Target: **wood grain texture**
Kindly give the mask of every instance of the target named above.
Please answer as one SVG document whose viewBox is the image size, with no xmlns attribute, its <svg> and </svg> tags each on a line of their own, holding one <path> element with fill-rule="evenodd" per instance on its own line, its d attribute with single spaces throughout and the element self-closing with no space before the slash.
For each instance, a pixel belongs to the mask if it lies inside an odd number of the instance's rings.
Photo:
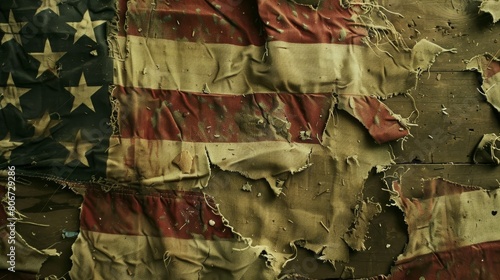
<svg viewBox="0 0 500 280">
<path fill-rule="evenodd" d="M 397 163 L 472 163 L 472 155 L 483 134 L 500 131 L 499 114 L 487 103 L 485 98 L 478 91 L 479 84 L 477 74 L 472 72 L 432 72 L 429 76 L 425 75 L 419 82 L 418 88 L 410 93 L 416 102 L 414 107 L 411 98 L 400 96 L 384 101 L 392 110 L 406 117 L 416 108 L 418 112 L 417 126 L 411 129 L 412 136 L 402 143 L 402 139 L 392 145 Z M 440 75 L 439 81 L 436 76 Z M 414 112 L 412 119 L 416 116 Z"/>
<path fill-rule="evenodd" d="M 443 54 L 439 58 L 431 71 L 435 72 L 452 71 L 463 71 L 465 67 L 463 60 L 469 59 L 478 54 L 488 52 L 494 54 L 500 50 L 500 25 L 494 24 L 490 14 L 479 13 L 479 1 L 465 0 L 442 0 L 438 1 L 430 0 L 414 1 L 388 0 L 378 2 L 392 11 L 402 14 L 404 18 L 388 13 L 388 18 L 402 35 L 403 39 L 411 46 L 421 39 L 427 39 L 446 48 L 457 48 L 458 54 Z"/>
</svg>

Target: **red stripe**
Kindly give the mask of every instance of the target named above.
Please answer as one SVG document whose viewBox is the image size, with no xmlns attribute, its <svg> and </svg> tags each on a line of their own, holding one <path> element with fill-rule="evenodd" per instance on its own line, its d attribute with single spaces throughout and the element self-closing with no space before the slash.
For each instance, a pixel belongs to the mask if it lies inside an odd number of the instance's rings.
<svg viewBox="0 0 500 280">
<path fill-rule="evenodd" d="M 179 140 L 193 142 L 244 142 L 267 141 L 287 141 L 307 143 L 318 143 L 325 128 L 331 104 L 331 98 L 329 94 L 290 94 L 280 93 L 237 95 L 228 95 L 189 93 L 171 90 L 157 90 L 117 87 L 114 92 L 114 96 L 120 101 L 120 122 L 121 136 L 127 138 L 137 137 L 152 140 Z M 311 139 L 300 135 L 305 131 L 310 131 Z"/>
<path fill-rule="evenodd" d="M 129 5 L 128 10 L 124 12 L 126 0 L 120 0 L 122 18 L 126 13 L 126 24 L 128 28 L 125 34 L 148 37 L 154 39 L 158 38 L 174 40 L 184 40 L 193 42 L 216 43 L 239 45 L 261 45 L 265 44 L 266 36 L 262 28 L 262 23 L 258 15 L 257 2 L 247 0 L 220 0 L 210 1 L 202 0 L 180 1 L 155 1 L 157 5 L 152 5 L 151 1 L 138 1 L 132 5 Z M 122 27 L 125 22 L 121 21 Z"/>
<path fill-rule="evenodd" d="M 351 9 L 346 9 L 341 6 L 342 1 L 336 0 L 332 0 L 318 1 L 319 5 L 316 10 L 308 6 L 295 4 L 291 1 L 280 1 L 258 0 L 259 4 L 259 12 L 263 22 L 265 23 L 266 32 L 272 40 L 282 41 L 296 43 L 321 43 L 352 44 L 361 45 L 361 39 L 368 35 L 366 28 L 362 27 L 354 22 L 353 17 L 358 14 Z"/>
<path fill-rule="evenodd" d="M 194 234 L 202 236 L 206 239 L 223 238 L 227 239 L 233 237 L 232 230 L 223 224 L 221 216 L 215 214 L 213 210 L 215 204 L 212 198 L 199 192 L 183 191 L 158 191 L 145 194 L 123 189 L 104 192 L 99 187 L 87 188 L 81 211 L 81 229 L 96 232 L 125 235 L 167 237 L 171 237 L 183 239 L 192 239 Z"/>
<path fill-rule="evenodd" d="M 443 252 L 437 252 L 416 257 L 409 260 L 400 261 L 396 262 L 396 266 L 392 270 L 392 275 L 391 279 L 419 280 L 425 278 L 426 280 L 443 279 L 500 279 L 500 242 L 496 241 L 477 244 Z"/>
<path fill-rule="evenodd" d="M 223 0 L 209 1 L 203 0 L 181 1 L 159 1 L 153 6 L 150 1 L 139 1 L 127 7 L 125 0 L 119 2 L 121 36 L 131 35 L 174 40 L 184 40 L 192 42 L 219 43 L 238 45 L 251 45 L 262 46 L 268 40 L 273 40 L 304 44 L 309 43 L 362 44 L 361 40 L 368 35 L 366 28 L 362 27 L 352 19 L 358 14 L 352 9 L 343 8 L 338 0 L 331 0 L 321 1 L 318 9 L 312 9 L 307 6 L 295 4 L 291 1 L 275 1 L 261 0 L 257 1 L 243 0 Z"/>
<path fill-rule="evenodd" d="M 367 128 L 369 133 L 377 143 L 384 143 L 401 138 L 409 134 L 408 129 L 404 128 L 388 107 L 375 97 L 371 96 L 349 95 L 343 95 L 339 97 L 339 109 L 345 110 L 357 119 Z"/>
</svg>

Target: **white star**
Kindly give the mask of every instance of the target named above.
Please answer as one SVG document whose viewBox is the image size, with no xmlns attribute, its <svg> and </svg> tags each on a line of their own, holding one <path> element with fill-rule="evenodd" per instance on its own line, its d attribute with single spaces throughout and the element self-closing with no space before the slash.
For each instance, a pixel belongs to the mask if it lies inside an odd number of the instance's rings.
<svg viewBox="0 0 500 280">
<path fill-rule="evenodd" d="M 10 133 L 7 133 L 6 137 L 2 140 L 0 140 L 0 155 L 4 156 L 6 159 L 10 158 L 12 150 L 19 146 L 23 144 L 22 142 L 12 142 L 10 137 Z"/>
<path fill-rule="evenodd" d="M 50 129 L 62 122 L 61 120 L 52 120 L 47 110 L 41 117 L 42 118 L 30 120 L 27 122 L 32 125 L 35 129 L 34 135 L 33 135 L 32 139 L 43 138 L 50 137 L 51 135 Z"/>
<path fill-rule="evenodd" d="M 90 109 L 95 112 L 95 109 L 92 102 L 91 98 L 102 86 L 88 86 L 83 72 L 78 86 L 74 87 L 65 87 L 74 97 L 73 106 L 70 112 L 72 112 L 81 105 L 85 105 Z"/>
<path fill-rule="evenodd" d="M 68 26 L 69 25 L 76 30 L 76 31 L 74 39 L 74 43 L 75 43 L 84 35 L 88 37 L 97 43 L 97 40 L 95 36 L 94 28 L 106 22 L 105 20 L 100 20 L 92 21 L 89 11 L 87 10 L 84 15 L 81 21 L 79 22 L 67 22 Z"/>
<path fill-rule="evenodd" d="M 16 22 L 12 9 L 9 13 L 9 16 L 8 23 L 0 23 L 0 30 L 5 33 L 4 34 L 0 44 L 4 44 L 4 43 L 13 39 L 15 39 L 21 46 L 22 44 L 22 39 L 21 41 L 20 31 L 26 23 L 27 22 Z"/>
<path fill-rule="evenodd" d="M 75 160 L 77 160 L 84 165 L 88 167 L 89 165 L 88 161 L 86 157 L 86 153 L 91 150 L 94 145 L 91 143 L 82 139 L 81 134 L 81 130 L 79 130 L 76 136 L 74 144 L 70 142 L 60 143 L 70 152 L 64 164 L 66 164 L 70 163 Z"/>
<path fill-rule="evenodd" d="M 47 39 L 45 44 L 44 51 L 43 53 L 30 53 L 30 55 L 40 62 L 40 67 L 39 65 L 38 71 L 37 78 L 41 75 L 47 70 L 49 70 L 55 74 L 57 76 L 56 62 L 66 53 L 64 52 L 52 52 L 51 46 L 49 40 Z"/>
<path fill-rule="evenodd" d="M 5 87 L 0 87 L 0 109 L 4 108 L 8 105 L 6 104 L 11 104 L 22 112 L 22 108 L 20 102 L 20 97 L 30 90 L 29 88 L 24 88 L 16 87 L 13 81 L 11 72 L 9 75 Z"/>
<path fill-rule="evenodd" d="M 35 15 L 36 15 L 41 12 L 48 9 L 52 10 L 55 14 L 60 15 L 59 8 L 58 6 L 61 2 L 61 0 L 42 0 L 42 3 L 40 7 L 36 10 Z"/>
</svg>

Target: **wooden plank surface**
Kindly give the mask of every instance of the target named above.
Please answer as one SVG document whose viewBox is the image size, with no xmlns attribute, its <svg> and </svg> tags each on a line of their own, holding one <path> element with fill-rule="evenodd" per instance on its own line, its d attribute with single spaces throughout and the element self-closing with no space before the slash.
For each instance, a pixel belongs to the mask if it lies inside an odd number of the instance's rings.
<svg viewBox="0 0 500 280">
<path fill-rule="evenodd" d="M 463 60 L 469 59 L 476 55 L 488 52 L 494 54 L 500 50 L 500 24 L 493 24 L 491 15 L 479 12 L 479 1 L 459 0 L 442 0 L 438 1 L 432 0 L 409 1 L 395 0 L 384 0 L 378 2 L 391 11 L 403 14 L 404 18 L 388 13 L 388 17 L 410 47 L 421 39 L 427 39 L 446 48 L 457 48 L 458 54 L 442 54 L 432 69 L 436 72 L 451 71 L 460 71 L 464 70 Z"/>
<path fill-rule="evenodd" d="M 411 98 L 402 96 L 388 99 L 385 103 L 396 113 L 407 118 L 416 107 L 419 115 L 416 121 L 417 126 L 411 129 L 412 136 L 407 138 L 407 141 L 392 143 L 397 163 L 410 163 L 414 162 L 429 163 L 472 163 L 472 156 L 475 148 L 484 134 L 489 133 L 500 132 L 499 113 L 492 108 L 478 91 L 479 84 L 476 73 L 470 72 L 431 72 L 429 77 L 425 74 L 419 82 L 418 88 L 410 93 L 415 101 L 414 106 Z M 435 79 L 437 74 L 441 74 L 439 80 Z M 417 115 L 414 113 L 412 119 Z"/>
</svg>

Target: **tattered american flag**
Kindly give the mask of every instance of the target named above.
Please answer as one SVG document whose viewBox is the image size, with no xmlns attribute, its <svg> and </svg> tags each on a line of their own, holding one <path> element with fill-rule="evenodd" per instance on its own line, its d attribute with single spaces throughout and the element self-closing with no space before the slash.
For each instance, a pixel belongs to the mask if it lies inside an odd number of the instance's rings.
<svg viewBox="0 0 500 280">
<path fill-rule="evenodd" d="M 293 241 L 307 239 L 306 247 L 330 261 L 348 261 L 348 247 L 363 251 L 367 223 L 379 211 L 375 204 L 358 196 L 370 169 L 390 165 L 391 158 L 386 146 L 380 144 L 408 135 L 408 120 L 394 113 L 380 101 L 414 86 L 418 73 L 430 67 L 436 55 L 445 50 L 425 40 L 418 43 L 412 49 L 381 43 L 393 39 L 390 31 L 378 32 L 375 27 L 385 20 L 370 14 L 376 7 L 353 1 L 325 0 L 315 5 L 305 1 L 192 0 L 188 1 L 122 0 L 116 1 L 2 0 L 0 16 L 1 41 L 0 52 L 0 167 L 15 166 L 19 175 L 47 178 L 72 187 L 85 195 L 81 211 L 81 231 L 73 247 L 71 278 L 76 279 L 144 279 L 151 278 L 186 279 L 204 277 L 259 279 L 276 277 L 285 261 L 293 255 Z M 322 191 L 327 194 L 312 205 L 304 200 L 300 188 Z M 246 179 L 246 186 L 265 184 L 269 187 L 251 196 L 240 190 Z M 267 229 L 273 222 L 286 224 L 294 219 L 294 228 L 277 234 L 278 227 Z M 356 216 L 351 210 L 358 206 L 367 211 Z M 262 196 L 262 204 L 251 201 Z M 333 191 L 341 186 L 346 190 L 341 192 Z"/>
<path fill-rule="evenodd" d="M 488 190 L 474 186 L 466 186 L 439 178 L 423 180 L 420 185 L 405 184 L 404 176 L 396 180 L 390 180 L 390 185 L 393 191 L 392 198 L 395 203 L 405 214 L 405 219 L 408 226 L 409 239 L 404 252 L 397 258 L 395 265 L 392 269 L 389 279 L 498 279 L 500 275 L 498 268 L 498 261 L 500 254 L 498 234 L 499 221 L 497 215 L 500 204 L 498 189 Z"/>
</svg>

